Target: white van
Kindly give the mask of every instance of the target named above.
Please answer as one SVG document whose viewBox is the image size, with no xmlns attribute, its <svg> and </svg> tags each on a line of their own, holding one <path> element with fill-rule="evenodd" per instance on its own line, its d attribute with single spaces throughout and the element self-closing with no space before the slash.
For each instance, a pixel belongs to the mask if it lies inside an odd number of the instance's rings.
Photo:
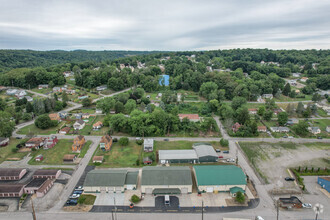
<svg viewBox="0 0 330 220">
<path fill-rule="evenodd" d="M 169 195 L 165 195 L 165 200 L 164 198 L 165 202 L 165 205 L 170 205 L 170 199 Z"/>
</svg>

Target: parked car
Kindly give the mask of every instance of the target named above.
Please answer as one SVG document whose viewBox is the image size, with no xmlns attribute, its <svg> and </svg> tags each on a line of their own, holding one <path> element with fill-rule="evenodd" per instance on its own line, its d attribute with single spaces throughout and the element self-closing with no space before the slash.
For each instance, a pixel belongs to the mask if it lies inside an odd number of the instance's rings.
<svg viewBox="0 0 330 220">
<path fill-rule="evenodd" d="M 77 205 L 77 199 L 71 199 L 67 200 L 66 204 L 69 205 Z"/>
<path fill-rule="evenodd" d="M 164 141 L 169 141 L 169 139 L 164 139 Z"/>
<path fill-rule="evenodd" d="M 295 137 L 291 136 L 288 136 L 289 139 L 293 139 Z"/>
<path fill-rule="evenodd" d="M 233 158 L 229 158 L 225 161 L 233 163 L 235 162 L 235 159 Z"/>
<path fill-rule="evenodd" d="M 285 180 L 288 181 L 295 181 L 295 179 L 291 177 L 285 177 Z"/>
<path fill-rule="evenodd" d="M 81 190 L 76 190 L 72 193 L 75 194 L 82 194 L 84 192 Z"/>
<path fill-rule="evenodd" d="M 317 139 L 324 139 L 320 136 L 318 136 Z"/>
<path fill-rule="evenodd" d="M 22 137 L 16 137 L 16 139 L 22 139 Z"/>
<path fill-rule="evenodd" d="M 78 186 L 74 189 L 77 190 L 83 190 L 83 186 Z"/>
<path fill-rule="evenodd" d="M 219 149 L 214 150 L 218 153 L 220 153 L 222 151 Z"/>
<path fill-rule="evenodd" d="M 309 203 L 303 203 L 302 206 L 304 208 L 312 208 L 312 205 Z"/>
<path fill-rule="evenodd" d="M 263 220 L 265 219 L 260 216 L 256 216 L 255 220 Z"/>
<path fill-rule="evenodd" d="M 218 158 L 223 158 L 223 156 L 219 156 Z"/>
<path fill-rule="evenodd" d="M 75 199 L 79 198 L 81 194 L 72 194 L 70 197 L 70 199 Z"/>
<path fill-rule="evenodd" d="M 223 153 L 228 154 L 229 154 L 229 151 L 223 151 Z"/>
<path fill-rule="evenodd" d="M 283 138 L 288 138 L 288 136 L 283 136 Z"/>
</svg>

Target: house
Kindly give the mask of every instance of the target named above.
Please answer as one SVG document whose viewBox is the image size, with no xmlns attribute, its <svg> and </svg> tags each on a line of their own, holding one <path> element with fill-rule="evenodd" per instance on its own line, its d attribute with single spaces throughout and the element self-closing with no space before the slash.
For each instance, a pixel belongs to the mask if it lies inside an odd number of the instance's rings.
<svg viewBox="0 0 330 220">
<path fill-rule="evenodd" d="M 93 159 L 93 163 L 102 163 L 104 159 L 104 157 L 102 156 L 94 156 Z"/>
<path fill-rule="evenodd" d="M 76 154 L 65 154 L 63 157 L 63 162 L 70 163 L 72 163 L 76 160 L 77 156 Z"/>
<path fill-rule="evenodd" d="M 82 116 L 83 119 L 89 119 L 91 115 L 88 113 L 83 113 Z"/>
<path fill-rule="evenodd" d="M 200 163 L 205 162 L 217 162 L 218 160 L 218 156 L 214 149 L 212 145 L 204 143 L 195 143 L 193 144 L 193 148 L 197 154 L 198 160 Z"/>
<path fill-rule="evenodd" d="M 189 121 L 196 122 L 200 121 L 200 118 L 198 114 L 178 114 L 180 121 L 181 121 L 185 118 L 187 118 Z"/>
<path fill-rule="evenodd" d="M 58 139 L 57 136 L 53 135 L 50 135 L 52 136 L 46 138 L 43 148 L 45 149 L 49 149 L 53 147 L 58 143 Z"/>
<path fill-rule="evenodd" d="M 315 135 L 321 133 L 321 131 L 319 127 L 308 127 L 308 131 Z"/>
<path fill-rule="evenodd" d="M 165 71 L 165 66 L 162 64 L 158 65 L 158 66 L 163 74 Z"/>
<path fill-rule="evenodd" d="M 292 86 L 296 86 L 297 85 L 297 81 L 295 80 L 289 80 L 288 83 Z"/>
<path fill-rule="evenodd" d="M 261 96 L 265 99 L 273 99 L 273 94 L 264 94 Z"/>
<path fill-rule="evenodd" d="M 74 129 L 76 130 L 80 130 L 84 128 L 85 126 L 85 122 L 84 121 L 80 119 L 81 120 L 77 120 L 73 125 Z"/>
<path fill-rule="evenodd" d="M 75 113 L 74 115 L 76 119 L 82 119 L 82 113 Z"/>
<path fill-rule="evenodd" d="M 9 138 L 1 137 L 0 138 L 0 147 L 3 147 L 8 145 L 9 143 Z"/>
<path fill-rule="evenodd" d="M 249 110 L 248 108 L 249 114 L 257 114 L 257 111 L 259 111 L 255 108 L 250 108 Z"/>
<path fill-rule="evenodd" d="M 25 147 L 28 148 L 33 148 L 38 149 L 44 145 L 45 138 L 41 137 L 37 138 L 38 137 L 33 137 L 35 138 L 32 138 L 25 143 Z"/>
<path fill-rule="evenodd" d="M 159 85 L 162 86 L 169 86 L 169 75 L 160 75 L 159 80 Z"/>
<path fill-rule="evenodd" d="M 317 181 L 320 186 L 328 192 L 330 193 L 330 177 L 318 177 L 318 180 Z"/>
<path fill-rule="evenodd" d="M 61 120 L 60 116 L 56 113 L 51 113 L 53 114 L 49 114 L 49 118 L 52 120 L 60 121 Z"/>
<path fill-rule="evenodd" d="M 208 72 L 212 72 L 212 67 L 210 66 L 208 66 L 206 67 Z"/>
<path fill-rule="evenodd" d="M 296 196 L 292 196 L 289 198 L 279 198 L 280 206 L 280 207 L 285 208 L 291 209 L 294 208 L 302 208 L 302 203 Z"/>
<path fill-rule="evenodd" d="M 62 111 L 58 112 L 58 114 L 61 119 L 65 119 L 66 118 L 68 114 L 67 111 Z"/>
<path fill-rule="evenodd" d="M 141 187 L 141 192 L 144 194 L 151 194 L 155 195 L 162 194 L 185 194 L 192 193 L 192 176 L 190 168 L 186 166 L 182 166 L 164 167 L 166 166 L 154 167 L 148 166 L 142 168 Z"/>
<path fill-rule="evenodd" d="M 25 96 L 25 97 L 28 102 L 32 102 L 33 100 L 33 98 L 29 96 Z"/>
<path fill-rule="evenodd" d="M 93 124 L 93 130 L 97 130 L 101 129 L 101 128 L 103 125 L 104 124 L 100 121 L 99 121 Z"/>
<path fill-rule="evenodd" d="M 303 77 L 299 80 L 302 82 L 306 82 L 308 79 L 308 77 Z"/>
<path fill-rule="evenodd" d="M 102 114 L 102 110 L 100 109 L 96 109 L 95 112 L 97 114 Z"/>
<path fill-rule="evenodd" d="M 298 78 L 301 76 L 301 73 L 292 73 L 292 76 Z"/>
<path fill-rule="evenodd" d="M 82 96 L 78 96 L 78 99 L 81 100 L 85 99 L 89 97 L 88 95 L 84 95 Z"/>
<path fill-rule="evenodd" d="M 18 99 L 22 99 L 25 98 L 23 97 L 27 95 L 27 94 L 25 90 L 17 90 L 16 94 L 15 95 Z"/>
<path fill-rule="evenodd" d="M 111 148 L 113 141 L 111 136 L 107 134 L 108 135 L 106 135 L 101 138 L 100 145 L 100 149 L 104 151 L 109 151 Z"/>
<path fill-rule="evenodd" d="M 257 130 L 259 131 L 257 132 L 267 132 L 267 127 L 265 126 L 258 126 Z"/>
<path fill-rule="evenodd" d="M 23 194 L 24 189 L 24 185 L 20 184 L 1 184 L 0 187 L 0 197 L 21 197 Z"/>
<path fill-rule="evenodd" d="M 273 109 L 273 113 L 276 115 L 277 115 L 282 112 L 284 111 L 281 109 Z"/>
<path fill-rule="evenodd" d="M 72 147 L 72 151 L 75 152 L 80 152 L 81 149 L 86 142 L 85 138 L 83 137 L 85 136 L 79 135 L 78 136 L 74 138 L 74 141 Z"/>
<path fill-rule="evenodd" d="M 68 132 L 72 129 L 69 127 L 65 127 L 63 128 L 58 132 L 61 134 L 65 134 L 63 135 L 70 133 Z"/>
<path fill-rule="evenodd" d="M 9 89 L 6 91 L 6 95 L 13 96 L 11 95 L 15 95 L 18 91 L 17 89 Z"/>
<path fill-rule="evenodd" d="M 206 193 L 230 192 L 234 198 L 236 196 L 235 192 L 240 191 L 245 192 L 247 183 L 247 178 L 241 168 L 234 165 L 212 165 L 210 166 L 193 166 L 193 170 L 195 174 L 198 192 Z M 239 187 L 237 188 L 234 187 Z"/>
<path fill-rule="evenodd" d="M 104 85 L 96 87 L 97 92 L 98 91 L 102 91 L 107 89 L 107 85 Z"/>
<path fill-rule="evenodd" d="M 290 131 L 289 128 L 285 127 L 270 127 L 271 132 L 282 133 L 288 133 Z"/>
<path fill-rule="evenodd" d="M 75 90 L 73 89 L 67 89 L 66 92 L 67 94 L 74 95 L 75 94 Z"/>
<path fill-rule="evenodd" d="M 291 118 L 290 120 L 289 118 L 286 124 L 289 125 L 298 124 L 299 122 L 299 120 L 295 118 Z"/>
<path fill-rule="evenodd" d="M 232 131 L 235 133 L 238 131 L 241 126 L 237 121 L 232 127 Z"/>
<path fill-rule="evenodd" d="M 23 168 L 0 168 L 0 180 L 20 180 L 27 172 L 27 170 Z"/>
<path fill-rule="evenodd" d="M 144 152 L 151 152 L 153 151 L 154 141 L 153 139 L 145 139 L 144 142 Z"/>
<path fill-rule="evenodd" d="M 159 150 L 158 153 L 159 157 L 159 161 L 161 164 L 180 163 L 192 163 L 194 164 L 199 162 L 197 154 L 195 150 L 191 149 L 192 150 Z"/>
<path fill-rule="evenodd" d="M 53 87 L 53 91 L 54 93 L 61 92 L 62 92 L 62 88 L 60 87 Z"/>
<path fill-rule="evenodd" d="M 118 170 L 112 170 L 93 170 L 88 172 L 83 185 L 85 194 L 86 193 L 104 192 L 121 193 L 127 190 L 135 190 L 137 187 L 138 171 Z"/>
<path fill-rule="evenodd" d="M 61 172 L 61 170 L 53 169 L 39 169 L 35 171 L 33 175 L 33 179 L 39 178 L 56 179 L 60 176 Z"/>
<path fill-rule="evenodd" d="M 330 133 L 330 126 L 327 126 L 326 129 L 327 132 Z"/>
<path fill-rule="evenodd" d="M 65 71 L 67 72 L 63 72 L 64 77 L 66 77 L 66 78 L 74 75 L 74 72 L 70 71 Z"/>
<path fill-rule="evenodd" d="M 143 160 L 143 164 L 146 165 L 151 165 L 153 161 L 152 160 L 150 157 L 144 157 Z"/>
<path fill-rule="evenodd" d="M 38 89 L 45 89 L 49 88 L 49 85 L 47 84 L 40 84 L 38 87 Z"/>
<path fill-rule="evenodd" d="M 41 153 L 39 156 L 38 154 L 35 158 L 35 161 L 40 162 L 44 159 L 43 155 Z"/>
</svg>

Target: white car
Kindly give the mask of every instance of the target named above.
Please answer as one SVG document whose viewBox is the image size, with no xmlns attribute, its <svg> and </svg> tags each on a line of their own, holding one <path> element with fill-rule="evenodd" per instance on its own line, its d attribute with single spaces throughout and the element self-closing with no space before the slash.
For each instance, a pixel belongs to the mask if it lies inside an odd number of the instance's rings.
<svg viewBox="0 0 330 220">
<path fill-rule="evenodd" d="M 312 208 L 312 205 L 309 203 L 303 203 L 302 206 L 304 208 Z"/>
<path fill-rule="evenodd" d="M 260 216 L 256 216 L 255 220 L 263 220 L 265 219 Z"/>
<path fill-rule="evenodd" d="M 73 195 L 69 198 L 74 199 L 79 198 L 81 194 L 71 194 Z"/>
<path fill-rule="evenodd" d="M 233 158 L 229 158 L 225 161 L 234 163 L 235 161 L 235 159 Z"/>
<path fill-rule="evenodd" d="M 295 137 L 291 136 L 288 136 L 289 139 L 293 139 Z"/>
</svg>

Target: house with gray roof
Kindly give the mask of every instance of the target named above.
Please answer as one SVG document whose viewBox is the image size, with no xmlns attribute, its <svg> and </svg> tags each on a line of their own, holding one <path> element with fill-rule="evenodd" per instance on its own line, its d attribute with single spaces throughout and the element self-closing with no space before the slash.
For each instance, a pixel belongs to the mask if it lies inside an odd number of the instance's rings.
<svg viewBox="0 0 330 220">
<path fill-rule="evenodd" d="M 192 193 L 192 178 L 191 171 L 189 167 L 182 166 L 178 166 L 170 167 L 160 166 L 162 167 L 143 167 L 142 171 L 141 188 L 141 192 L 144 194 L 152 194 L 156 195 L 161 194 L 183 194 Z"/>
<path fill-rule="evenodd" d="M 123 192 L 127 189 L 129 190 L 136 189 L 137 182 L 138 172 L 130 172 L 127 170 L 93 170 L 88 172 L 85 179 L 83 186 L 84 186 L 85 192 L 93 193 L 98 192 L 114 192 L 119 193 Z"/>
<path fill-rule="evenodd" d="M 218 160 L 218 156 L 214 149 L 212 145 L 207 144 L 203 143 L 195 143 L 193 146 L 193 148 L 195 151 L 198 157 L 199 162 L 217 162 Z"/>
<path fill-rule="evenodd" d="M 321 133 L 321 131 L 319 127 L 308 127 L 308 131 L 311 133 L 315 135 Z"/>
</svg>

